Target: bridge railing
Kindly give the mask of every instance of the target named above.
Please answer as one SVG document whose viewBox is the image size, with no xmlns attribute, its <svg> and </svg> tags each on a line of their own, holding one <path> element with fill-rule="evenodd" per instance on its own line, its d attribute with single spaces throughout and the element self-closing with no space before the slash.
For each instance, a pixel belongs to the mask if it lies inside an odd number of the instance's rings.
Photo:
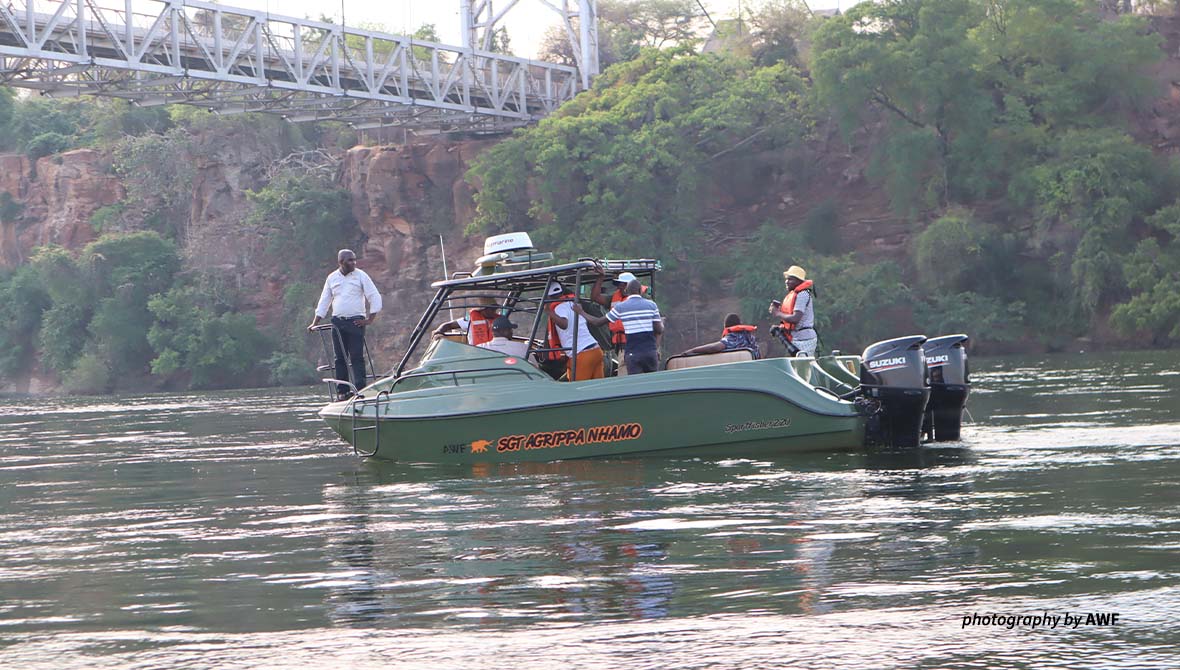
<svg viewBox="0 0 1180 670">
<path fill-rule="evenodd" d="M 345 26 L 192 0 L 127 0 L 122 8 L 105 7 L 92 0 L 0 0 L 0 83 L 36 89 L 51 95 L 97 94 L 124 97 L 145 105 L 175 102 L 200 105 L 224 113 L 259 111 L 280 113 L 292 120 L 334 119 L 364 124 L 429 125 L 494 129 L 527 123 L 549 113 L 578 93 L 578 76 L 575 68 Z"/>
</svg>

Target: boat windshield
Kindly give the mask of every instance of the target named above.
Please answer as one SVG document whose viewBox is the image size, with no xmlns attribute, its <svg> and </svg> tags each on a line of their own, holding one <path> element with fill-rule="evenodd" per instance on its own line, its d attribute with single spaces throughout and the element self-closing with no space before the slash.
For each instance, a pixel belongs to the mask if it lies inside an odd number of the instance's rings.
<svg viewBox="0 0 1180 670">
<path fill-rule="evenodd" d="M 654 293 L 654 274 L 661 269 L 659 261 L 652 259 L 611 260 L 585 258 L 573 263 L 534 268 L 514 269 L 510 266 L 497 268 L 498 272 L 481 275 L 458 273 L 450 279 L 431 284 L 437 292 L 414 329 L 405 353 L 394 372 L 394 376 L 403 375 L 415 353 L 438 325 L 468 317 L 475 310 L 495 306 L 498 314 L 513 317 L 517 330 L 515 338 L 526 344 L 528 359 L 533 360 L 559 350 L 548 346 L 544 324 L 548 307 L 568 299 L 571 293 L 577 296 L 588 309 L 593 309 L 588 301 L 594 284 L 602 272 L 606 276 L 603 292 L 608 294 L 614 290 L 611 280 L 620 272 L 631 272 Z M 454 334 L 455 339 L 467 340 Z"/>
</svg>

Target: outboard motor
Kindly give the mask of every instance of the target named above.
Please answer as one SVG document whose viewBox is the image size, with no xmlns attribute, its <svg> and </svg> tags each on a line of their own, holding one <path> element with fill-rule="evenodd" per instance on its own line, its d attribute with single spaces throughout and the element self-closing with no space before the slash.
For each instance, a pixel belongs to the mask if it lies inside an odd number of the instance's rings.
<svg viewBox="0 0 1180 670">
<path fill-rule="evenodd" d="M 923 345 L 931 389 L 931 393 L 924 420 L 923 433 L 937 441 L 951 441 L 960 439 L 962 415 L 970 389 L 966 345 L 969 339 L 964 333 L 928 339 Z"/>
<path fill-rule="evenodd" d="M 866 429 L 868 442 L 899 448 L 917 447 L 920 443 L 924 412 L 930 396 L 930 388 L 927 382 L 927 370 L 922 345 L 926 340 L 926 336 L 917 335 L 897 338 L 872 344 L 862 353 L 860 395 L 879 403 L 879 410 L 871 416 Z"/>
</svg>

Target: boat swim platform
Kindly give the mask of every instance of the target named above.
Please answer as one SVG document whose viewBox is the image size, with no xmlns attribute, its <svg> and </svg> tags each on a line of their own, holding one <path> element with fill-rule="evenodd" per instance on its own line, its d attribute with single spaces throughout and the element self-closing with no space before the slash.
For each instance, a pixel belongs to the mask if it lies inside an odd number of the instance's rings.
<svg viewBox="0 0 1180 670">
<path fill-rule="evenodd" d="M 199 106 L 220 114 L 259 112 L 277 114 L 293 122 L 332 120 L 349 123 L 358 128 L 398 127 L 420 132 L 499 133 L 540 120 L 580 91 L 579 71 L 571 67 L 334 24 L 191 0 L 125 0 L 120 9 L 103 7 L 95 0 L 0 0 L 0 85 L 32 89 L 52 97 L 90 95 L 124 98 L 141 107 L 177 103 Z"/>
</svg>

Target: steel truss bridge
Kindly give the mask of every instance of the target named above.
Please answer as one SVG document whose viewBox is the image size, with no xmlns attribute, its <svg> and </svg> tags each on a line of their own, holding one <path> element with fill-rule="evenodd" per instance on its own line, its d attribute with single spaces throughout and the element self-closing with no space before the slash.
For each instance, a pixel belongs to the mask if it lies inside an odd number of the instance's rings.
<svg viewBox="0 0 1180 670">
<path fill-rule="evenodd" d="M 399 127 L 428 132 L 499 132 L 538 120 L 587 87 L 597 68 L 596 1 L 580 0 L 578 10 L 540 0 L 560 14 L 581 69 L 484 51 L 496 21 L 518 1 L 512 0 L 496 15 L 489 0 L 461 0 L 464 46 L 451 46 L 383 33 L 194 0 L 127 0 L 121 8 L 102 7 L 94 0 L 0 0 L 0 85 L 35 89 L 48 96 L 96 95 L 123 98 L 142 106 L 182 103 L 200 106 L 218 113 L 270 112 L 292 121 L 338 120 L 360 128 Z M 581 15 L 591 20 L 572 22 Z"/>
</svg>

